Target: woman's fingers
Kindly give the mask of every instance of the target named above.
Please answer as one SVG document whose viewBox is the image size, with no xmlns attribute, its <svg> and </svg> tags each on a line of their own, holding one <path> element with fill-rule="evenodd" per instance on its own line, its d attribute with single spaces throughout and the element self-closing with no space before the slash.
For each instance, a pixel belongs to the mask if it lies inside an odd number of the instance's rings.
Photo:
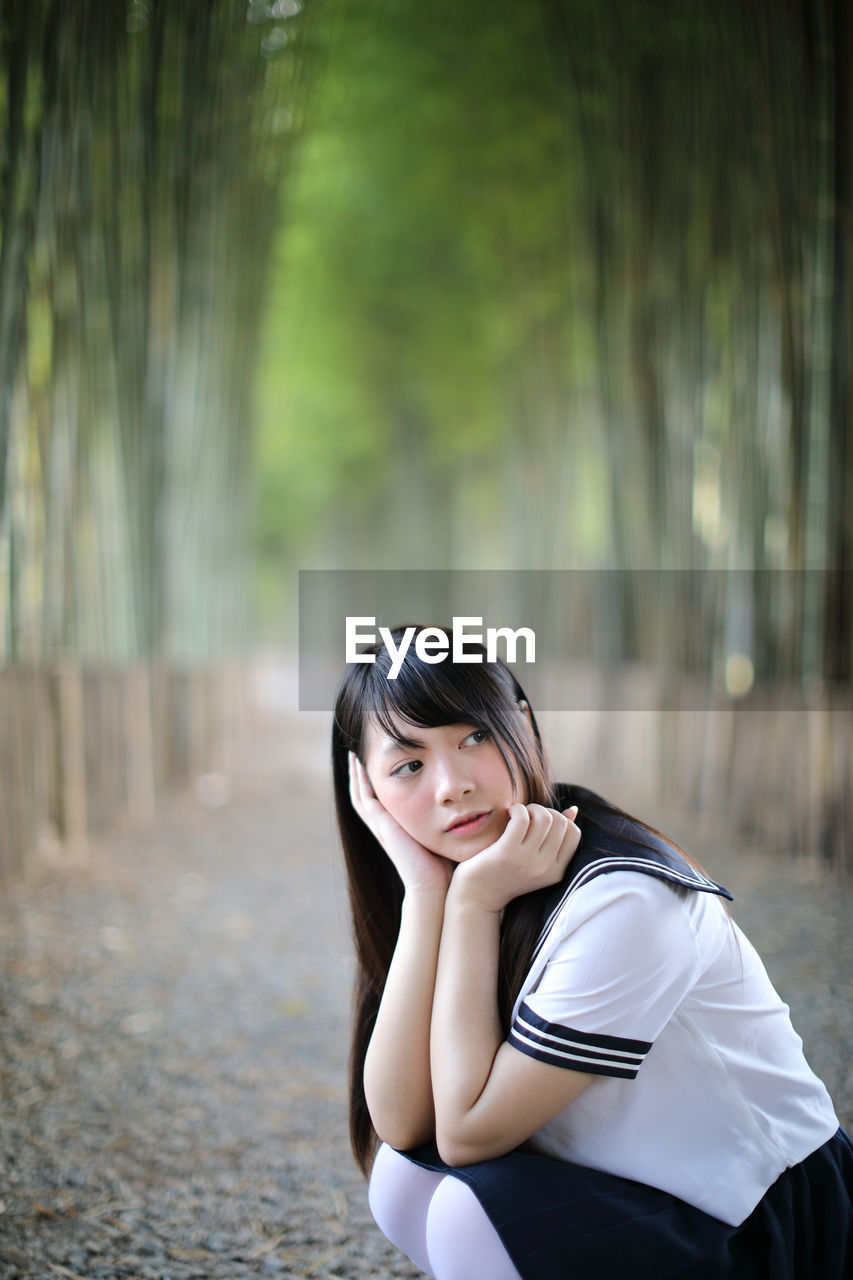
<svg viewBox="0 0 853 1280">
<path fill-rule="evenodd" d="M 546 866 L 553 866 L 560 875 L 580 842 L 580 832 L 574 822 L 577 812 L 576 805 L 562 813 L 539 805 L 529 805 L 528 809 L 530 814 L 530 824 L 521 845 L 522 850 L 527 850 L 532 858 Z"/>
<path fill-rule="evenodd" d="M 577 806 L 573 806 L 563 812 L 566 824 L 558 854 L 558 860 L 566 866 L 580 844 L 581 832 L 575 821 L 578 811 Z"/>
<path fill-rule="evenodd" d="M 355 760 L 357 773 L 361 781 L 362 791 L 365 796 L 370 799 L 377 799 L 365 767 L 356 755 Z"/>
<path fill-rule="evenodd" d="M 530 822 L 522 843 L 530 853 L 544 852 L 558 845 L 564 833 L 566 822 L 562 815 L 553 810 L 537 804 L 527 806 Z"/>
<path fill-rule="evenodd" d="M 530 831 L 533 819 L 530 811 L 531 807 L 520 803 L 514 803 L 508 809 L 508 822 L 504 832 L 504 838 L 508 835 L 510 839 L 524 840 Z"/>
<path fill-rule="evenodd" d="M 349 752 L 348 757 L 350 796 L 353 806 L 360 817 L 361 815 L 361 782 L 357 767 L 357 758 L 353 752 Z"/>
<path fill-rule="evenodd" d="M 549 813 L 550 822 L 544 834 L 539 851 L 540 856 L 547 865 L 554 865 L 560 869 L 567 831 L 569 826 L 568 819 L 562 814 L 552 811 Z"/>
<path fill-rule="evenodd" d="M 372 803 L 378 803 L 364 767 L 354 752 L 348 752 L 349 762 L 350 798 L 356 812 L 369 826 L 368 813 Z"/>
</svg>

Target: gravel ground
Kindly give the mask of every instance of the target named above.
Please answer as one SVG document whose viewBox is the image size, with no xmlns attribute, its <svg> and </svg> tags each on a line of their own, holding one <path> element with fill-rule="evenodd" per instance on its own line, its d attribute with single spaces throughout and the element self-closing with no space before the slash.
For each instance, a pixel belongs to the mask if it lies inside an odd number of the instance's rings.
<svg viewBox="0 0 853 1280">
<path fill-rule="evenodd" d="M 347 1145 L 345 1072 L 351 968 L 344 882 L 337 860 L 325 767 L 325 722 L 308 716 L 288 748 L 272 747 L 231 781 L 231 800 L 216 809 L 217 786 L 169 802 L 152 828 L 118 833 L 75 865 L 46 866 L 0 903 L 0 1279 L 242 1280 L 246 1277 L 414 1277 L 418 1274 L 386 1244 L 369 1219 L 363 1185 Z M 846 1125 L 853 1123 L 853 903 L 849 887 L 806 866 L 779 863 L 756 849 L 719 850 L 711 832 L 672 818 L 669 828 L 737 895 L 735 913 L 761 950 L 778 987 L 788 999 L 812 1064 L 824 1076 Z"/>
</svg>

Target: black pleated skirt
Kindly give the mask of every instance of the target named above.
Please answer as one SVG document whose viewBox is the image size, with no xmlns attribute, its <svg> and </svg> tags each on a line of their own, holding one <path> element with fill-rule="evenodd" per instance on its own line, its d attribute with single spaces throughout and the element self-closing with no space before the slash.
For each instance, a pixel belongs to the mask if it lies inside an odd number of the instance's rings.
<svg viewBox="0 0 853 1280">
<path fill-rule="evenodd" d="M 662 1190 L 548 1157 L 520 1152 L 457 1169 L 448 1169 L 431 1146 L 404 1153 L 418 1165 L 457 1176 L 472 1188 L 494 1225 L 523 1280 L 693 1280 L 853 1280 L 853 1144 L 842 1128 L 836 1135 L 798 1165 L 783 1172 L 742 1225 L 734 1228 Z"/>
</svg>

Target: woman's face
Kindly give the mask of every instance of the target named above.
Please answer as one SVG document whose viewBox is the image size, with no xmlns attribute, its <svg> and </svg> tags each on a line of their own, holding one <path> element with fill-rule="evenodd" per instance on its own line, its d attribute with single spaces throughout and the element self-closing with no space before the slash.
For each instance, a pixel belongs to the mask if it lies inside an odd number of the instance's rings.
<svg viewBox="0 0 853 1280">
<path fill-rule="evenodd" d="M 491 733 L 467 723 L 427 728 L 396 720 L 399 737 L 391 737 L 371 721 L 365 737 L 365 767 L 377 798 L 408 834 L 431 851 L 457 863 L 472 857 L 499 839 L 507 824 L 509 806 L 516 801 L 526 802 L 526 788 L 520 777 L 514 781 Z"/>
</svg>

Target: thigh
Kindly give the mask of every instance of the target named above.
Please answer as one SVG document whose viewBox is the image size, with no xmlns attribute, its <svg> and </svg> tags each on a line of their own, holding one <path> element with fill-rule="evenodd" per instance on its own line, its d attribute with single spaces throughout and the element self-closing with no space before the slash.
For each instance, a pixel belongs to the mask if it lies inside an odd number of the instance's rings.
<svg viewBox="0 0 853 1280">
<path fill-rule="evenodd" d="M 431 1275 L 426 1239 L 427 1214 L 432 1197 L 445 1176 L 444 1172 L 432 1171 L 417 1165 L 386 1144 L 382 1144 L 375 1157 L 368 1186 L 368 1202 L 373 1217 L 381 1231 L 392 1244 L 404 1253 L 427 1275 Z"/>
<path fill-rule="evenodd" d="M 426 1240 L 431 1269 L 436 1280 L 522 1280 L 491 1221 L 471 1188 L 457 1177 L 448 1174 L 441 1182 L 432 1197 L 427 1215 Z"/>
<path fill-rule="evenodd" d="M 373 1217 L 387 1239 L 410 1258 L 431 1280 L 520 1280 L 519 1275 L 486 1212 L 471 1188 L 452 1174 L 423 1168 L 383 1143 L 375 1159 L 368 1187 L 368 1200 Z"/>
</svg>

